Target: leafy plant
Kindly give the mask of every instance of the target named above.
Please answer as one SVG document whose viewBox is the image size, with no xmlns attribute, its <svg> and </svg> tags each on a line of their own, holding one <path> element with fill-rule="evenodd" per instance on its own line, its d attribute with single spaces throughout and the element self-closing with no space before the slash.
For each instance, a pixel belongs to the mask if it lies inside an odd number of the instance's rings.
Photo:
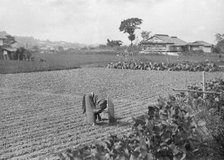
<svg viewBox="0 0 224 160">
<path fill-rule="evenodd" d="M 188 103 L 188 105 L 192 107 L 197 113 L 195 117 L 195 118 L 199 120 L 203 120 L 206 124 L 203 129 L 207 136 L 212 136 L 212 138 L 208 139 L 210 145 L 209 146 L 213 153 L 217 155 L 222 157 L 221 160 L 224 156 L 224 125 L 223 126 L 224 121 L 224 80 L 220 79 L 215 79 L 208 81 L 206 84 L 206 91 L 212 91 L 220 94 L 207 94 L 205 99 L 202 98 L 202 93 L 191 93 L 185 94 L 182 96 Z M 187 87 L 190 88 L 188 89 L 201 91 L 202 90 L 201 86 L 196 85 L 192 85 Z"/>
<path fill-rule="evenodd" d="M 200 136 L 196 123 L 193 117 L 185 110 L 180 106 L 178 101 L 175 97 L 171 96 L 167 99 L 159 98 L 157 106 L 149 106 L 149 112 L 150 114 L 148 118 L 143 120 L 140 124 L 139 119 L 135 121 L 134 129 L 135 133 L 145 138 L 145 142 L 149 145 L 149 151 L 154 155 L 156 159 L 190 159 L 199 156 L 199 152 L 202 147 L 204 143 Z"/>
<path fill-rule="evenodd" d="M 123 69 L 142 70 L 158 70 L 181 71 L 189 71 L 193 72 L 200 71 L 206 71 L 210 72 L 219 71 L 220 69 L 218 66 L 213 63 L 208 62 L 194 63 L 187 62 L 171 63 L 152 63 L 154 62 L 144 63 L 143 62 L 136 60 L 132 60 L 130 61 L 123 61 L 115 63 L 108 64 L 107 68 Z"/>
<path fill-rule="evenodd" d="M 210 159 L 217 159 L 217 157 L 223 158 L 224 144 L 224 128 L 223 124 L 224 120 L 224 110 L 222 98 L 223 95 L 212 95 L 219 99 L 214 107 L 211 102 L 208 102 L 213 99 L 210 97 L 203 99 L 200 94 L 196 95 L 182 93 L 174 96 L 170 96 L 167 98 L 159 98 L 157 104 L 148 107 L 148 113 L 137 117 L 133 117 L 132 131 L 129 133 L 120 137 L 116 135 L 111 135 L 106 139 L 98 143 L 93 144 L 89 146 L 84 146 L 73 151 L 69 150 L 58 154 L 58 159 L 74 159 L 79 160 L 83 159 L 104 160 L 175 160 Z M 211 88 L 211 92 L 215 90 L 220 92 L 223 91 L 222 85 L 224 84 L 223 80 L 214 80 L 208 82 L 207 88 Z M 199 90 L 201 90 L 200 86 L 193 85 L 188 88 Z M 210 139 L 210 134 L 214 138 Z"/>
</svg>

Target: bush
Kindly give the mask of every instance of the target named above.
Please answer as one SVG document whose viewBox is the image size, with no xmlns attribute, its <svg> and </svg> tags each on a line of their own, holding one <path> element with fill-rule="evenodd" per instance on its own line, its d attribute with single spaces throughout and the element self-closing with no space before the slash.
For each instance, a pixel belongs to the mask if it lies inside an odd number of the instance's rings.
<svg viewBox="0 0 224 160">
<path fill-rule="evenodd" d="M 222 94 L 208 94 L 205 99 L 202 99 L 202 93 L 191 93 L 183 96 L 195 110 L 198 112 L 196 118 L 199 120 L 203 120 L 206 122 L 206 126 L 207 132 L 211 135 L 213 139 L 209 143 L 213 153 L 220 156 L 224 159 L 224 106 L 224 80 L 220 79 L 213 79 L 215 80 L 208 81 L 206 84 L 206 90 L 216 92 Z M 188 86 L 188 89 L 201 91 L 203 89 L 202 88 L 196 85 L 190 85 L 192 86 Z"/>
<path fill-rule="evenodd" d="M 207 125 L 206 125 L 212 136 L 215 141 L 211 143 L 211 148 L 213 149 L 214 153 L 223 157 L 224 159 L 224 124 L 224 108 L 219 109 L 221 110 L 214 109 L 210 110 L 207 117 L 206 116 L 206 121 Z"/>
</svg>

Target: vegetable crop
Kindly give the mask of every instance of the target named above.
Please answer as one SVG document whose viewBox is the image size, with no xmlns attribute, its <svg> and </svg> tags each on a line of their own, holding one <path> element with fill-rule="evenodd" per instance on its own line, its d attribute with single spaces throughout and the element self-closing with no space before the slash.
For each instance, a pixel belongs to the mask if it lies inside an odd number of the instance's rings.
<svg viewBox="0 0 224 160">
<path fill-rule="evenodd" d="M 219 71 L 220 69 L 216 64 L 209 62 L 194 63 L 188 62 L 170 63 L 158 63 L 148 62 L 150 63 L 133 60 L 129 60 L 131 61 L 122 61 L 115 63 L 111 63 L 107 65 L 107 68 L 123 69 L 142 70 L 158 70 L 165 71 L 163 70 L 174 71 L 189 71 L 194 72 L 201 71 L 212 72 Z"/>
<path fill-rule="evenodd" d="M 207 126 L 210 124 L 201 125 L 202 119 L 197 119 L 203 111 L 197 112 L 201 109 L 198 109 L 195 114 L 195 110 L 191 105 L 193 100 L 200 99 L 195 107 L 197 107 L 201 104 L 205 104 L 209 105 L 213 103 L 204 103 L 210 101 L 212 98 L 201 99 L 201 94 L 196 97 L 189 94 L 178 94 L 167 98 L 159 98 L 157 104 L 148 106 L 148 113 L 134 118 L 131 132 L 122 136 L 111 135 L 106 139 L 90 146 L 84 146 L 75 150 L 68 150 L 57 155 L 55 159 L 67 159 L 71 158 L 76 159 L 90 159 L 109 160 L 113 159 L 118 160 L 120 159 L 125 160 L 178 160 L 197 159 L 209 157 L 211 159 L 215 151 L 210 148 L 211 146 L 207 143 L 209 138 L 209 133 L 203 132 L 208 128 L 211 132 L 211 127 Z M 215 129 L 211 134 L 215 140 L 217 140 L 219 150 L 223 151 L 223 130 L 219 130 Z M 220 92 L 223 91 L 222 88 L 223 80 L 212 80 L 207 83 L 207 87 Z M 215 108 L 216 112 L 221 109 L 222 113 L 218 116 L 223 122 L 223 117 L 219 117 L 224 115 L 223 103 L 219 100 L 218 108 Z M 195 84 L 188 87 L 190 88 L 199 89 L 195 87 Z M 216 122 L 212 124 L 217 126 Z M 211 107 L 218 107 L 216 106 L 208 106 Z"/>
</svg>

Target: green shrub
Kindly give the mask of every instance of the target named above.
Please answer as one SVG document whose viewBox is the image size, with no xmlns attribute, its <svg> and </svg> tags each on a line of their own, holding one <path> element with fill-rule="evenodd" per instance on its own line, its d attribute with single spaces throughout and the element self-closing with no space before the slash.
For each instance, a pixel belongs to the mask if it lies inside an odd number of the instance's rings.
<svg viewBox="0 0 224 160">
<path fill-rule="evenodd" d="M 206 146 L 203 139 L 200 137 L 204 135 L 202 135 L 199 128 L 197 128 L 197 123 L 194 118 L 186 111 L 175 97 L 171 96 L 167 99 L 159 98 L 157 106 L 149 106 L 149 117 L 144 119 L 140 120 L 139 119 L 135 120 L 134 128 L 134 132 L 141 136 L 145 138 L 145 142 L 148 142 L 149 152 L 157 159 L 191 159 L 196 157 L 201 156 L 202 151 Z"/>
<path fill-rule="evenodd" d="M 206 121 L 207 125 L 206 125 L 212 136 L 214 140 L 215 141 L 210 143 L 212 144 L 210 145 L 214 152 L 219 155 L 223 157 L 221 158 L 224 158 L 224 107 L 220 109 L 213 109 L 209 110 L 208 117 L 207 115 Z"/>
<path fill-rule="evenodd" d="M 222 94 L 207 94 L 205 99 L 202 98 L 202 93 L 194 93 L 194 92 L 187 94 L 181 96 L 187 101 L 189 106 L 190 106 L 197 112 L 196 116 L 197 120 L 204 120 L 206 123 L 206 129 L 208 133 L 207 134 L 211 135 L 213 139 L 208 139 L 210 145 L 209 146 L 213 153 L 219 156 L 224 159 L 224 106 L 224 80 L 220 79 L 213 79 L 215 80 L 211 80 L 206 83 L 206 91 L 211 91 L 216 92 Z M 199 86 L 195 85 L 190 85 L 188 89 L 201 91 L 203 89 Z"/>
</svg>

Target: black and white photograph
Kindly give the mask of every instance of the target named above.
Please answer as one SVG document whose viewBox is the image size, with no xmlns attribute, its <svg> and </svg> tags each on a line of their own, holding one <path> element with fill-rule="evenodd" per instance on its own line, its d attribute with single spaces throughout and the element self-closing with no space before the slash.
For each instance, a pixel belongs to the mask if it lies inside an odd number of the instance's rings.
<svg viewBox="0 0 224 160">
<path fill-rule="evenodd" d="M 0 0 L 0 160 L 224 160 L 224 0 L 219 0 Z"/>
</svg>

